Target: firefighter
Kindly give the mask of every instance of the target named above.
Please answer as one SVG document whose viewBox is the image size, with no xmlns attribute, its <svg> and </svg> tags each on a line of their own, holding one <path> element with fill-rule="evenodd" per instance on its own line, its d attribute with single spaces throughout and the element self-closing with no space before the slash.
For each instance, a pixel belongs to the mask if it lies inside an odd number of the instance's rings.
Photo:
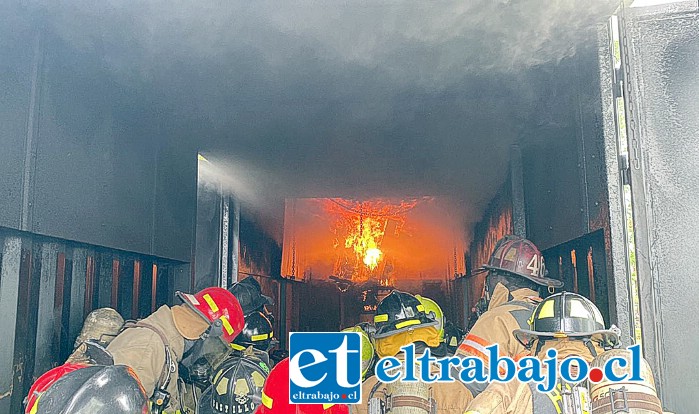
<svg viewBox="0 0 699 414">
<path fill-rule="evenodd" d="M 267 316 L 260 311 L 254 311 L 245 317 L 245 324 L 242 330 L 230 345 L 233 350 L 231 358 L 239 357 L 245 354 L 253 355 L 256 358 L 261 360 L 264 365 L 271 367 L 269 351 L 276 343 L 273 334 L 273 327 Z M 213 373 L 213 368 L 205 358 L 201 358 L 189 367 L 180 367 L 180 374 L 185 383 L 184 392 L 193 398 L 191 399 L 187 398 L 187 405 L 198 405 L 195 400 L 197 399 L 196 394 L 207 389 L 211 383 L 211 377 Z"/>
<path fill-rule="evenodd" d="M 272 368 L 262 390 L 261 405 L 255 410 L 255 414 L 349 414 L 349 409 L 348 405 L 338 404 L 291 404 L 289 394 L 289 359 L 285 358 Z"/>
<path fill-rule="evenodd" d="M 271 298 L 262 294 L 261 287 L 258 281 L 251 275 L 246 278 L 233 284 L 229 290 L 239 301 L 243 310 L 246 321 L 249 317 L 257 312 L 261 312 L 270 322 L 270 326 L 274 326 L 275 322 L 274 315 L 269 311 L 268 306 L 272 306 L 273 302 Z M 271 348 L 265 351 L 269 357 L 269 362 L 276 363 L 289 355 L 286 351 L 279 349 L 271 350 L 279 344 L 274 340 L 270 340 Z M 263 355 L 258 355 L 258 357 L 263 357 Z"/>
<path fill-rule="evenodd" d="M 527 351 L 512 335 L 512 330 L 528 327 L 527 322 L 533 310 L 541 300 L 538 290 L 544 286 L 552 293 L 554 289 L 562 287 L 562 282 L 547 277 L 543 256 L 537 247 L 529 240 L 517 236 L 509 235 L 498 241 L 488 264 L 482 267 L 483 271 L 488 271 L 485 282 L 485 298 L 488 304 L 487 311 L 480 316 L 457 349 L 456 355 L 463 357 L 471 356 L 481 358 L 487 368 L 488 362 L 486 347 L 498 344 L 501 355 L 514 358 Z M 474 397 L 484 390 L 487 383 L 467 383 L 468 389 Z M 454 368 L 452 374 L 454 378 L 458 378 L 458 369 Z"/>
<path fill-rule="evenodd" d="M 32 401 L 26 412 L 33 414 L 86 414 L 91 413 L 130 414 L 144 414 L 148 412 L 148 399 L 144 390 L 132 370 L 124 365 L 99 366 L 83 366 L 77 369 L 63 369 L 58 377 L 53 379 L 53 384 Z"/>
<path fill-rule="evenodd" d="M 273 326 L 274 322 L 273 316 L 267 309 L 267 305 L 272 306 L 273 302 L 271 298 L 262 294 L 260 285 L 254 277 L 250 276 L 242 280 L 233 284 L 228 290 L 238 299 L 243 310 L 244 316 L 247 316 L 256 311 L 261 311 L 270 321 Z"/>
<path fill-rule="evenodd" d="M 272 323 L 264 313 L 260 311 L 255 311 L 245 317 L 245 324 L 241 333 L 236 337 L 231 346 L 236 351 L 241 352 L 250 347 L 252 347 L 256 350 L 267 354 L 275 343 Z"/>
<path fill-rule="evenodd" d="M 171 307 L 164 305 L 148 317 L 135 323 L 127 323 L 124 330 L 108 345 L 107 350 L 111 355 L 115 364 L 127 365 L 133 369 L 153 404 L 155 411 L 166 408 L 166 412 L 184 411 L 178 391 L 178 364 L 185 367 L 191 367 L 205 360 L 211 366 L 217 366 L 231 351 L 230 344 L 241 331 L 244 324 L 243 311 L 237 299 L 226 289 L 211 286 L 193 295 L 175 292 L 183 304 Z"/>
<path fill-rule="evenodd" d="M 404 413 L 421 414 L 428 414 L 433 411 L 438 414 L 462 414 L 472 398 L 461 381 L 426 384 L 421 382 L 410 383 L 398 381 L 388 384 L 381 383 L 375 376 L 367 379 L 362 386 L 362 403 L 351 407 L 352 411 L 362 414 L 367 413 L 370 402 L 373 407 L 392 407 L 384 414 L 400 414 Z M 401 360 L 405 359 L 400 347 L 415 343 L 415 355 L 421 355 L 427 348 L 438 347 L 440 343 L 437 321 L 425 312 L 425 308 L 415 296 L 395 289 L 378 304 L 374 318 L 376 330 L 375 335 L 375 349 L 378 357 L 395 357 Z M 431 371 L 433 374 L 439 372 L 439 367 L 435 364 Z"/>
<path fill-rule="evenodd" d="M 531 322 L 528 329 L 516 329 L 512 335 L 533 355 L 542 360 L 547 358 L 547 350 L 556 349 L 559 362 L 567 357 L 576 356 L 581 358 L 589 364 L 606 350 L 618 347 L 620 343 L 618 332 L 612 329 L 606 329 L 600 313 L 596 306 L 583 296 L 573 293 L 563 292 L 548 297 L 537 306 L 531 317 Z M 546 394 L 539 392 L 534 383 L 525 383 L 514 380 L 507 383 L 493 382 L 471 402 L 465 414 L 555 414 L 559 413 L 574 414 L 582 414 L 592 412 L 589 406 L 590 396 L 586 382 L 575 384 L 566 383 L 559 378 L 553 391 Z"/>
</svg>

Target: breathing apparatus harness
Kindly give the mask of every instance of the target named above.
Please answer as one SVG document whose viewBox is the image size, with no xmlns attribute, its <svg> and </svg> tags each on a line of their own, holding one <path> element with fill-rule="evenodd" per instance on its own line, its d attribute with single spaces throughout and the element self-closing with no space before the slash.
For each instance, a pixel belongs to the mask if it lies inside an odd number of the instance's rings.
<svg viewBox="0 0 699 414">
<path fill-rule="evenodd" d="M 156 414 L 161 414 L 168 405 L 171 397 L 167 389 L 171 380 L 172 374 L 176 371 L 177 367 L 170 348 L 169 343 L 164 333 L 158 328 L 152 325 L 142 321 L 127 321 L 122 330 L 130 328 L 144 328 L 150 330 L 158 335 L 163 343 L 165 351 L 165 361 L 158 380 L 155 386 L 153 394 L 150 398 L 151 406 L 151 413 Z"/>
</svg>

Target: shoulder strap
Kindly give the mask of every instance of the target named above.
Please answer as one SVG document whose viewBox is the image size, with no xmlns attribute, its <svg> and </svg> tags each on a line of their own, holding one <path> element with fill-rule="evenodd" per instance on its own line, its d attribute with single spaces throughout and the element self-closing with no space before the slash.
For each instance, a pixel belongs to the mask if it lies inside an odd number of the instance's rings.
<svg viewBox="0 0 699 414">
<path fill-rule="evenodd" d="M 127 321 L 124 325 L 124 329 L 133 328 L 143 328 L 148 329 L 156 333 L 160 337 L 165 349 L 165 360 L 163 368 L 160 375 L 156 389 L 158 388 L 165 389 L 168 387 L 171 377 L 171 373 L 173 373 L 176 367 L 173 360 L 167 338 L 163 332 L 158 328 L 148 323 L 141 321 Z"/>
</svg>

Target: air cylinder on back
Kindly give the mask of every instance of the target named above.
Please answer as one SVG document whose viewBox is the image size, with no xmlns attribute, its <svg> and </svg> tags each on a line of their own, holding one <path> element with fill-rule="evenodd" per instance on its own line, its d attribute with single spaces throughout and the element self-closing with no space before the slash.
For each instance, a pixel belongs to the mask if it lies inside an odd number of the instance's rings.
<svg viewBox="0 0 699 414">
<path fill-rule="evenodd" d="M 625 412 L 632 414 L 663 414 L 662 405 L 657 395 L 653 374 L 647 361 L 641 358 L 641 375 L 642 381 L 633 381 L 611 382 L 606 376 L 598 383 L 591 383 L 592 414 L 607 414 Z M 631 351 L 624 349 L 613 349 L 598 355 L 593 361 L 590 367 L 598 367 L 602 369 L 609 363 L 612 358 L 621 357 L 628 361 L 626 367 L 621 368 L 618 363 L 614 363 L 613 371 L 617 377 L 631 376 L 632 370 L 631 364 L 632 358 Z"/>
</svg>

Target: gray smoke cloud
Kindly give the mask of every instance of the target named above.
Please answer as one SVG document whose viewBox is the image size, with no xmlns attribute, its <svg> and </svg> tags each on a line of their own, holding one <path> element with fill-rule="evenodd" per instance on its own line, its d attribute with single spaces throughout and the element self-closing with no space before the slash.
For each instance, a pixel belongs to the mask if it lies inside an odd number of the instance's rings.
<svg viewBox="0 0 699 414">
<path fill-rule="evenodd" d="M 273 197 L 341 197 L 448 195 L 461 199 L 467 223 L 476 220 L 505 177 L 510 145 L 517 141 L 526 125 L 553 122 L 540 105 L 552 96 L 548 83 L 556 65 L 587 47 L 595 47 L 595 25 L 609 15 L 617 2 L 602 0 L 583 2 L 558 0 L 388 1 L 284 1 L 272 2 L 151 0 L 147 1 L 27 0 L 30 10 L 42 19 L 49 31 L 77 55 L 90 57 L 115 87 L 148 99 L 142 104 L 162 122 L 175 125 L 218 165 L 220 175 L 230 174 L 242 196 L 253 203 Z"/>
</svg>

